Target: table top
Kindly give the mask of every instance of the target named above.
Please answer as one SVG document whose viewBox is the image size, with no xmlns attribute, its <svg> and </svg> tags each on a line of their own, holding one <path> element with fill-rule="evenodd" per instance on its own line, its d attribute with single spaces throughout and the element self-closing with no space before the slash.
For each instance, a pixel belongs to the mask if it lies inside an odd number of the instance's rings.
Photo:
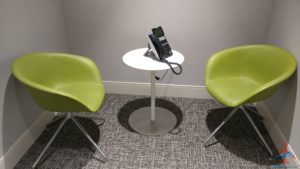
<svg viewBox="0 0 300 169">
<path fill-rule="evenodd" d="M 127 52 L 123 57 L 123 62 L 127 65 L 134 68 L 143 70 L 156 71 L 170 69 L 170 67 L 165 63 L 159 62 L 149 57 L 144 56 L 144 54 L 147 50 L 149 48 L 140 48 Z M 173 54 L 173 55 L 167 58 L 166 60 L 170 62 L 174 62 L 180 64 L 182 64 L 184 60 L 184 56 L 180 53 L 178 51 L 172 50 Z M 177 66 L 172 64 L 172 67 L 176 67 Z"/>
</svg>

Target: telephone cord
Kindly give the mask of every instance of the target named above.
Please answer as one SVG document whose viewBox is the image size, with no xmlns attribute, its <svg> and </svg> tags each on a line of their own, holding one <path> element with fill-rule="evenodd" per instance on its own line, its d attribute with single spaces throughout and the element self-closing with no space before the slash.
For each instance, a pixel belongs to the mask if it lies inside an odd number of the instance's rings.
<svg viewBox="0 0 300 169">
<path fill-rule="evenodd" d="M 182 66 L 179 64 L 174 62 L 170 62 L 166 60 L 162 60 L 164 59 L 160 60 L 159 61 L 167 64 L 170 68 L 172 72 L 176 75 L 178 75 L 182 73 Z M 175 70 L 172 66 L 172 64 L 178 66 L 179 67 L 179 71 L 177 73 Z"/>
</svg>

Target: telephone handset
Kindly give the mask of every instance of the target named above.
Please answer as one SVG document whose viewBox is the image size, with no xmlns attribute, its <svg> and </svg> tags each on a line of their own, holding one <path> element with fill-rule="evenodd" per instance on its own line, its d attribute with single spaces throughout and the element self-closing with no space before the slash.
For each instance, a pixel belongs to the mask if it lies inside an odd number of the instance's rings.
<svg viewBox="0 0 300 169">
<path fill-rule="evenodd" d="M 173 54 L 170 46 L 166 38 L 163 30 L 161 26 L 152 29 L 152 34 L 149 34 L 148 37 L 148 49 L 144 55 L 147 56 L 151 56 L 155 59 L 160 62 L 163 62 L 169 65 L 170 68 L 174 74 L 178 75 L 182 73 L 182 68 L 180 64 L 172 62 L 167 61 L 166 58 L 170 57 Z M 179 71 L 177 73 L 174 69 L 171 65 L 173 65 L 171 64 L 176 65 L 179 67 Z"/>
</svg>

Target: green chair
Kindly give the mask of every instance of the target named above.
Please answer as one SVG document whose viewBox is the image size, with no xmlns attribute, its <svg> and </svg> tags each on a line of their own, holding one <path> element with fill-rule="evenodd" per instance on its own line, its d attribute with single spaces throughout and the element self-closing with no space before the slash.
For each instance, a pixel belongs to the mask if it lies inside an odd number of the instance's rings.
<svg viewBox="0 0 300 169">
<path fill-rule="evenodd" d="M 35 102 L 42 108 L 49 111 L 58 112 L 64 112 L 62 118 L 58 118 L 53 122 L 57 122 L 59 119 L 63 119 L 50 140 L 34 164 L 33 167 L 34 169 L 67 120 L 71 119 L 89 140 L 102 156 L 104 162 L 107 159 L 105 155 L 93 140 L 71 112 L 96 112 L 102 104 L 105 93 L 100 73 L 95 63 L 86 57 L 62 53 L 33 53 L 17 58 L 12 65 L 12 71 L 14 76 L 22 83 L 26 86 Z"/>
<path fill-rule="evenodd" d="M 264 45 L 251 45 L 245 46 L 236 47 L 224 50 L 217 53 L 212 56 L 207 63 L 205 84 L 209 93 L 218 101 L 226 106 L 234 108 L 232 111 L 214 131 L 210 135 L 205 142 L 206 143 L 235 113 L 239 108 L 243 111 L 271 155 L 274 155 L 272 151 L 264 139 L 248 113 L 247 113 L 245 104 L 259 101 L 270 97 L 276 90 L 281 83 L 292 75 L 296 68 L 296 60 L 292 54 L 285 50 L 274 46 Z"/>
</svg>

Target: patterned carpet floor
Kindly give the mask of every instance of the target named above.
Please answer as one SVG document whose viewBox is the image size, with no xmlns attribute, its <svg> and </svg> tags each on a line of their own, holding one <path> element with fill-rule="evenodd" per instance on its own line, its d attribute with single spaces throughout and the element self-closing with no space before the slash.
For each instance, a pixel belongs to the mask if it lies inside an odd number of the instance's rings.
<svg viewBox="0 0 300 169">
<path fill-rule="evenodd" d="M 172 98 L 166 97 L 160 98 L 156 105 L 172 110 L 179 120 L 174 131 L 160 136 L 146 136 L 135 133 L 128 125 L 127 121 L 128 117 L 132 111 L 142 106 L 150 105 L 150 98 L 143 96 L 122 95 L 114 94 L 107 94 L 104 102 L 98 113 L 89 114 L 94 117 L 101 117 L 106 120 L 104 124 L 100 126 L 97 125 L 97 120 L 78 118 L 79 121 L 110 159 L 107 163 L 102 163 L 100 153 L 95 150 L 73 122 L 69 120 L 52 144 L 41 161 L 38 166 L 39 169 L 136 169 L 237 169 L 273 168 L 278 163 L 274 160 L 270 159 L 267 151 L 252 127 L 250 123 L 246 118 L 243 113 L 237 112 L 224 126 L 210 142 L 211 144 L 207 147 L 202 143 L 209 135 L 232 110 L 228 108 L 225 108 L 214 100 L 193 99 L 185 98 Z M 51 137 L 58 125 L 52 125 L 49 131 L 45 131 L 32 146 L 15 167 L 15 169 L 29 169 L 37 158 Z M 252 117 L 268 143 L 272 148 L 274 146 L 262 122 L 261 117 L 251 112 Z"/>
</svg>

